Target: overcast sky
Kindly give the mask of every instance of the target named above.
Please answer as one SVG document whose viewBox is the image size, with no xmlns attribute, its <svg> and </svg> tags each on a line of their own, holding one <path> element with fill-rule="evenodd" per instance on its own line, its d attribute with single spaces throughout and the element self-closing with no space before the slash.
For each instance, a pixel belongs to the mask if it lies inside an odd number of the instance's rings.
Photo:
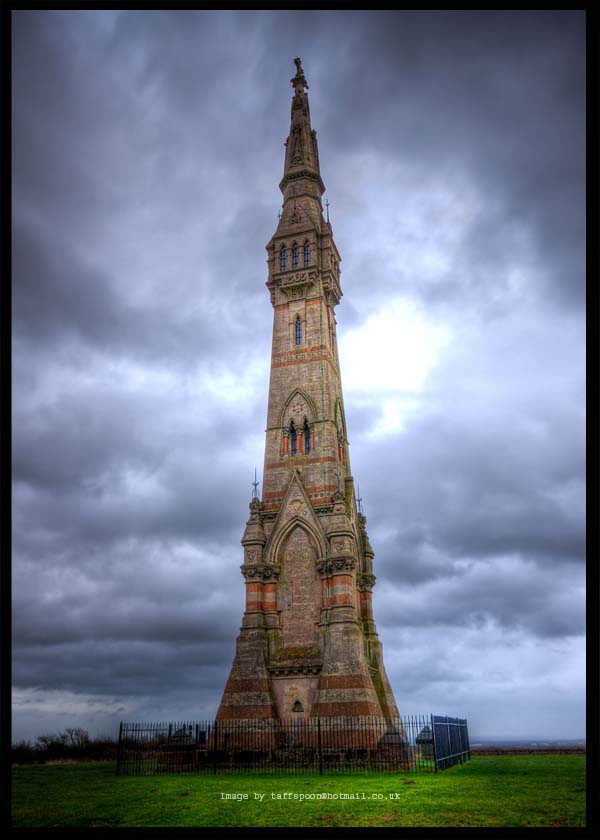
<svg viewBox="0 0 600 840">
<path fill-rule="evenodd" d="M 577 737 L 584 735 L 584 382 L 585 18 L 583 12 L 13 11 L 13 739 L 80 726 L 114 735 L 119 721 L 213 717 L 230 669 L 244 606 L 241 540 L 255 466 L 262 471 L 272 325 L 264 249 L 276 226 L 296 55 L 302 58 L 336 243 L 342 256 L 342 301 L 336 312 L 352 469 L 360 489 L 375 557 L 374 613 L 399 711 L 467 716 L 472 736 Z"/>
</svg>

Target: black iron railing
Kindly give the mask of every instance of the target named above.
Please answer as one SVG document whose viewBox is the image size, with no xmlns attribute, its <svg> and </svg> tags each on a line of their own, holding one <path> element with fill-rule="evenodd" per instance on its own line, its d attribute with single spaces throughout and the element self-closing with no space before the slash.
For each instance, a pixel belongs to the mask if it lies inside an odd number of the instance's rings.
<svg viewBox="0 0 600 840">
<path fill-rule="evenodd" d="M 392 720 L 371 717 L 309 718 L 282 720 L 212 720 L 169 723 L 121 723 L 119 735 L 117 775 L 144 775 L 174 773 L 281 772 L 333 773 L 380 772 L 432 772 L 445 769 L 470 757 L 466 719 L 431 716 L 406 716 Z"/>
</svg>

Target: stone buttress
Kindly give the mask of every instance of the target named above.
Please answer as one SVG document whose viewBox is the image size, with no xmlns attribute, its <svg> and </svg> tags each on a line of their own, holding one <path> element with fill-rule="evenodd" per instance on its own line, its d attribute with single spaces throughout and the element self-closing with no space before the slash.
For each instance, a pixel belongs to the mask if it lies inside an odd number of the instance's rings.
<svg viewBox="0 0 600 840">
<path fill-rule="evenodd" d="M 217 719 L 338 717 L 370 715 L 394 720 L 399 714 L 387 676 L 372 611 L 373 553 L 367 534 L 365 517 L 358 511 L 351 472 L 336 334 L 335 306 L 341 301 L 340 261 L 329 220 L 324 218 L 321 198 L 325 189 L 320 173 L 316 132 L 311 127 L 306 78 L 297 58 L 290 130 L 286 145 L 284 175 L 280 185 L 284 204 L 275 234 L 267 245 L 268 287 L 274 315 L 262 500 L 253 497 L 243 539 L 244 561 L 241 567 L 246 586 L 246 605 L 232 668 L 217 715 Z"/>
</svg>

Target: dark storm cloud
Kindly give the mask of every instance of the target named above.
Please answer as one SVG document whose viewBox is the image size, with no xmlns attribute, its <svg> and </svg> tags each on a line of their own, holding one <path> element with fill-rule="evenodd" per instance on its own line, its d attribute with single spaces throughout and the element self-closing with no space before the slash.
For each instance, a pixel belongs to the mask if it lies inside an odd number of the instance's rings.
<svg viewBox="0 0 600 840">
<path fill-rule="evenodd" d="M 160 580 L 157 574 L 151 588 L 144 583 L 143 569 L 132 564 L 127 579 L 112 568 L 113 582 L 109 585 L 88 575 L 87 580 L 70 580 L 83 586 L 76 594 L 56 594 L 45 616 L 43 635 L 40 631 L 37 616 L 43 596 L 39 584 L 30 587 L 24 598 L 18 602 L 18 613 L 13 630 L 20 644 L 27 646 L 54 647 L 58 645 L 72 645 L 86 641 L 153 641 L 167 644 L 194 643 L 198 645 L 198 654 L 230 640 L 232 626 L 238 618 L 239 609 L 221 599 L 206 603 L 199 573 L 191 580 L 179 570 L 177 585 L 173 587 L 171 580 Z M 186 589 L 180 579 L 187 579 L 193 590 Z M 51 582 L 42 575 L 45 585 L 51 587 Z M 132 610 L 136 616 L 136 623 L 131 622 Z M 202 557 L 196 554 L 196 562 L 200 565 Z M 241 596 L 243 588 L 240 584 L 237 588 Z"/>
<path fill-rule="evenodd" d="M 213 715 L 227 675 L 242 611 L 241 547 L 252 469 L 262 463 L 272 314 L 266 290 L 265 245 L 276 226 L 294 55 L 302 56 L 335 234 L 344 261 L 338 335 L 349 339 L 401 299 L 414 301 L 449 337 L 420 386 L 345 387 L 354 476 L 364 495 L 376 560 L 375 615 L 385 647 L 387 666 L 403 712 L 453 701 L 461 714 L 496 709 L 505 685 L 557 728 L 546 698 L 563 679 L 578 709 L 577 635 L 582 633 L 583 467 L 584 15 L 577 12 L 232 12 L 130 11 L 16 11 L 13 16 L 13 415 L 14 678 L 24 735 L 60 728 L 56 720 L 115 726 L 119 719 Z M 409 407 L 400 426 L 377 430 L 387 398 Z M 514 672 L 515 649 L 526 663 Z M 341 351 L 342 377 L 351 380 Z M 377 369 L 391 360 L 372 358 Z"/>
<path fill-rule="evenodd" d="M 552 295 L 559 304 L 582 305 L 584 300 L 585 158 L 584 106 L 585 84 L 584 15 L 558 12 L 541 16 L 533 12 L 454 12 L 450 13 L 393 12 L 365 17 L 350 13 L 352 41 L 344 67 L 326 88 L 328 98 L 323 110 L 331 144 L 346 154 L 362 148 L 402 159 L 426 180 L 432 172 L 462 174 L 476 179 L 487 203 L 481 217 L 477 219 L 462 260 L 466 266 L 479 265 L 481 274 L 488 277 L 503 240 L 510 242 L 510 227 L 527 228 L 544 260 L 543 293 Z M 460 278 L 473 273 L 461 271 L 439 282 L 453 285 L 445 294 L 460 295 Z M 428 290 L 413 277 L 413 292 L 421 296 Z M 334 186 L 348 194 L 352 189 L 351 181 Z M 351 117 L 343 121 L 336 118 L 338 109 Z M 374 128 L 368 132 L 361 130 L 366 123 Z"/>
<path fill-rule="evenodd" d="M 87 265 L 67 245 L 59 251 L 49 232 L 27 228 L 17 216 L 13 228 L 13 260 L 15 280 L 13 302 L 14 325 L 21 339 L 30 339 L 36 347 L 69 340 L 84 343 L 113 354 L 127 355 L 174 364 L 188 364 L 199 356 L 202 348 L 209 346 L 216 355 L 227 349 L 227 343 L 214 317 L 194 310 L 183 312 L 167 301 L 147 305 L 130 303 L 116 288 L 120 280 L 126 288 L 126 278 L 110 277 Z"/>
<path fill-rule="evenodd" d="M 225 669 L 222 665 L 222 646 L 213 645 L 212 657 L 205 652 L 207 644 L 199 648 L 197 643 L 187 643 L 179 638 L 172 646 L 154 638 L 148 644 L 127 639 L 120 644 L 111 644 L 103 640 L 100 645 L 89 639 L 83 644 L 74 643 L 56 646 L 54 655 L 50 659 L 47 645 L 39 648 L 31 644 L 19 658 L 15 683 L 34 686 L 41 685 L 51 690 L 59 688 L 78 692 L 125 696 L 148 695 L 157 697 L 165 693 L 167 687 L 177 685 L 184 693 L 190 686 L 197 691 L 207 690 L 217 678 L 226 679 Z"/>
<path fill-rule="evenodd" d="M 233 191 L 251 153 L 234 133 L 214 130 L 215 114 L 203 113 L 202 103 L 218 109 L 219 90 L 207 92 L 197 82 L 195 98 L 189 93 L 183 131 L 175 91 L 182 95 L 179 73 L 186 78 L 205 79 L 207 71 L 196 54 L 193 69 L 166 62 L 175 75 L 166 78 L 152 51 L 152 38 L 141 48 L 129 40 L 128 15 L 118 16 L 120 35 L 107 47 L 84 15 L 53 12 L 16 15 L 14 136 L 24 141 L 14 144 L 15 191 L 13 237 L 15 324 L 20 337 L 30 337 L 34 346 L 72 336 L 113 354 L 148 355 L 172 364 L 186 364 L 211 352 L 223 357 L 231 342 L 219 320 L 228 316 L 246 341 L 250 330 L 234 300 L 244 282 L 247 302 L 259 300 L 261 285 L 251 280 L 262 272 L 260 257 L 248 278 L 248 263 L 240 261 L 240 254 L 250 253 L 266 223 L 265 209 L 241 194 L 237 204 Z M 236 144 L 228 153 L 239 158 L 239 172 L 213 165 L 220 141 Z M 208 306 L 199 307 L 197 293 L 212 287 L 215 262 L 226 279 Z M 141 261 L 146 254 L 143 282 L 131 284 L 131 260 Z M 173 16 L 158 15 L 155 48 L 164 43 L 164 26 Z M 101 74 L 96 63 L 102 54 L 105 63 Z M 154 294 L 147 295 L 147 284 L 154 284 Z M 35 55 L 44 55 L 44 62 L 35 63 Z M 240 216 L 251 221 L 240 226 Z M 170 46 L 177 53 L 176 39 Z"/>
<path fill-rule="evenodd" d="M 585 631 L 585 617 L 581 611 L 582 581 L 555 565 L 551 570 L 542 570 L 517 556 L 501 560 L 472 563 L 454 563 L 450 574 L 441 572 L 434 581 L 423 586 L 413 587 L 404 579 L 397 588 L 389 586 L 379 599 L 382 625 L 393 624 L 396 620 L 398 609 L 402 609 L 403 623 L 407 627 L 456 626 L 480 627 L 488 624 L 503 629 L 522 630 L 541 638 L 563 638 L 567 636 L 581 636 Z M 557 576 L 562 582 L 562 588 L 557 588 Z"/>
</svg>

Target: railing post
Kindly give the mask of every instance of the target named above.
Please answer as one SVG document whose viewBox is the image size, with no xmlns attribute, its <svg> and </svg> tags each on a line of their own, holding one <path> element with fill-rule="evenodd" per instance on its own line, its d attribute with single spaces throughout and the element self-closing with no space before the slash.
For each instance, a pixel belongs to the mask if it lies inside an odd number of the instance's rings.
<svg viewBox="0 0 600 840">
<path fill-rule="evenodd" d="M 212 733 L 213 737 L 213 774 L 216 774 L 217 770 L 217 757 L 216 757 L 218 745 L 217 741 L 218 737 L 218 729 L 217 720 L 215 720 L 213 725 L 213 729 Z"/>
<path fill-rule="evenodd" d="M 437 749 L 436 734 L 434 721 L 434 717 L 431 713 L 430 717 L 433 741 L 434 767 L 436 773 L 438 770 L 438 754 Z"/>
<path fill-rule="evenodd" d="M 321 723 L 320 716 L 317 720 L 318 745 L 319 765 L 319 774 L 322 775 L 323 773 L 322 750 L 321 737 Z"/>
<path fill-rule="evenodd" d="M 117 754 L 117 758 L 116 775 L 119 776 L 120 774 L 121 755 L 122 747 L 122 741 L 123 723 L 121 720 L 119 730 L 119 736 Z"/>
<path fill-rule="evenodd" d="M 467 755 L 469 761 L 471 758 L 470 744 L 468 732 L 468 726 L 467 719 L 464 719 L 465 738 L 467 747 Z"/>
</svg>

